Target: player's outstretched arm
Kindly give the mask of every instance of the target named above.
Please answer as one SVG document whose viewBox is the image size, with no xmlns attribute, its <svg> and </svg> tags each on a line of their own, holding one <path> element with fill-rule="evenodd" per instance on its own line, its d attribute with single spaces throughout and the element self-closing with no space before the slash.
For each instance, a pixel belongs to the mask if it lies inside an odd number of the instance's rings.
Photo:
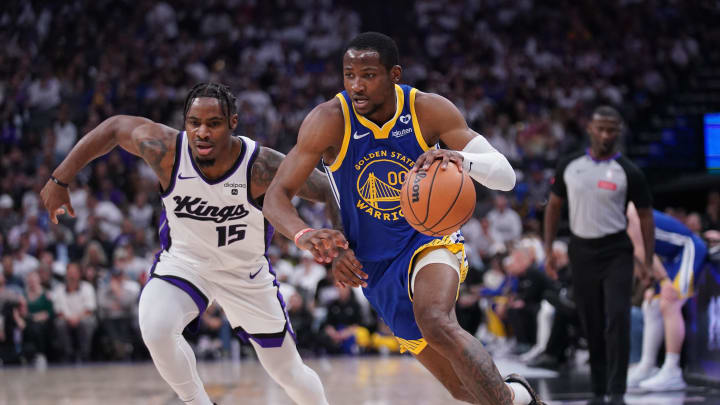
<svg viewBox="0 0 720 405">
<path fill-rule="evenodd" d="M 92 160 L 109 152 L 118 145 L 129 152 L 142 158 L 154 169 L 164 187 L 169 184 L 172 167 L 174 162 L 175 136 L 178 131 L 145 118 L 132 116 L 119 115 L 108 118 L 80 139 L 67 156 L 54 171 L 51 178 L 42 189 L 40 195 L 52 221 L 57 224 L 57 215 L 65 213 L 66 209 L 70 215 L 74 216 L 74 211 L 70 202 L 67 185 L 72 181 L 76 174 Z"/>
<path fill-rule="evenodd" d="M 286 156 L 280 152 L 270 148 L 262 147 L 253 165 L 251 175 L 252 180 L 251 185 L 251 192 L 254 198 L 257 198 L 265 192 L 275 176 L 281 164 Z M 313 169 L 308 177 L 297 192 L 298 196 L 306 200 L 318 202 L 332 203 L 335 204 L 334 197 L 327 177 L 319 170 Z"/>
<path fill-rule="evenodd" d="M 419 93 L 416 98 L 416 109 L 422 133 L 428 145 L 434 145 L 440 140 L 451 150 L 437 149 L 431 149 L 419 157 L 413 170 L 427 169 L 434 160 L 442 160 L 441 168 L 446 168 L 448 163 L 452 162 L 467 171 L 471 178 L 488 188 L 504 191 L 509 191 L 514 187 L 516 179 L 515 172 L 507 159 L 487 142 L 485 138 L 469 128 L 464 118 L 456 106 L 444 97 L 430 93 Z"/>
<path fill-rule="evenodd" d="M 325 203 L 326 213 L 332 224 L 334 229 L 342 231 L 342 224 L 339 211 L 332 189 L 328 180 L 327 176 L 317 169 L 313 169 L 309 176 L 298 191 L 297 195 L 306 200 Z M 270 148 L 262 147 L 253 165 L 252 170 L 251 193 L 253 198 L 257 198 L 261 195 L 265 193 L 285 157 L 282 153 Z"/>
<path fill-rule="evenodd" d="M 305 231 L 310 228 L 300 217 L 291 200 L 303 187 L 325 152 L 340 143 L 344 129 L 343 117 L 336 100 L 332 100 L 316 107 L 304 120 L 299 132 L 297 143 L 282 161 L 266 193 L 263 210 L 264 214 L 277 230 L 287 237 L 295 241 L 298 246 L 311 252 L 317 260 L 329 263 L 338 255 L 338 248 L 347 248 L 347 242 L 341 231 L 325 229 Z"/>
</svg>

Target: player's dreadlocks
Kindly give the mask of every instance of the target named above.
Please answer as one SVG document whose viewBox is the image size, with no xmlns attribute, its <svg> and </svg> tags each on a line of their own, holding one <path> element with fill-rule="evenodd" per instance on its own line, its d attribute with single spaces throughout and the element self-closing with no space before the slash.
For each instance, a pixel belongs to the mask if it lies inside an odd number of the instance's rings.
<svg viewBox="0 0 720 405">
<path fill-rule="evenodd" d="M 236 98 L 232 93 L 227 86 L 217 83 L 209 82 L 207 83 L 199 83 L 192 88 L 186 98 L 184 106 L 184 112 L 183 119 L 185 120 L 190 107 L 195 98 L 206 97 L 214 98 L 218 99 L 224 114 L 226 115 L 229 127 L 231 127 L 230 119 L 236 111 Z"/>
</svg>

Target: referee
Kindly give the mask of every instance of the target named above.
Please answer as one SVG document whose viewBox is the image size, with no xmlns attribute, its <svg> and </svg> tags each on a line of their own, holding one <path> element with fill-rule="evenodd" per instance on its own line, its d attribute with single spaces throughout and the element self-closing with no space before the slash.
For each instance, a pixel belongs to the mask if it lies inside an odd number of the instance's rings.
<svg viewBox="0 0 720 405">
<path fill-rule="evenodd" d="M 559 163 L 555 176 L 544 218 L 544 230 L 546 258 L 545 268 L 549 276 L 556 279 L 557 269 L 551 252 L 564 202 L 568 200 L 571 237 L 569 248 L 569 256 L 577 307 L 588 341 L 590 357 L 593 398 L 588 404 L 624 404 L 623 397 L 626 390 L 626 378 L 629 359 L 631 294 L 633 274 L 633 247 L 627 233 L 626 205 L 633 200 L 639 214 L 646 254 L 643 272 L 649 278 L 654 248 L 654 225 L 649 187 L 640 169 L 616 150 L 623 127 L 622 117 L 614 108 L 603 106 L 595 109 L 587 129 L 590 136 L 591 146 L 587 151 L 570 156 Z M 607 394 L 610 402 L 604 401 Z"/>
</svg>

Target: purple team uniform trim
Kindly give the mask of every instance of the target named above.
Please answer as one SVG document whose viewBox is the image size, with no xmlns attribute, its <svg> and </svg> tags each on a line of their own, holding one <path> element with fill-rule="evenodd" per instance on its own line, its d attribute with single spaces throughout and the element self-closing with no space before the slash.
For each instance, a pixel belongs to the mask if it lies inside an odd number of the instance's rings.
<svg viewBox="0 0 720 405">
<path fill-rule="evenodd" d="M 182 131 L 177 134 L 176 139 L 176 143 L 175 160 L 174 160 L 170 183 L 167 190 L 162 190 L 162 186 L 160 186 L 160 194 L 163 198 L 169 195 L 173 191 L 176 181 L 176 176 L 179 169 L 181 152 L 182 148 L 182 136 L 183 132 Z"/>
<path fill-rule="evenodd" d="M 166 211 L 162 209 L 159 221 L 160 222 L 159 237 L 161 245 L 161 249 L 156 253 L 154 261 L 150 271 L 150 278 L 156 278 L 167 282 L 179 288 L 184 291 L 193 299 L 199 310 L 199 314 L 188 326 L 192 331 L 197 332 L 199 325 L 199 317 L 204 313 L 208 306 L 209 300 L 197 287 L 187 280 L 177 276 L 165 275 L 158 275 L 154 273 L 156 267 L 159 262 L 162 252 L 168 250 L 171 245 L 170 229 L 167 219 Z"/>
<path fill-rule="evenodd" d="M 163 275 L 159 275 L 153 274 L 152 277 L 164 280 L 186 292 L 191 297 L 198 307 L 200 312 L 199 317 L 207 309 L 208 303 L 208 299 L 197 287 L 187 280 L 177 276 Z"/>
<path fill-rule="evenodd" d="M 247 186 L 246 192 L 247 194 L 247 199 L 250 204 L 257 209 L 262 211 L 262 208 L 252 196 L 251 189 L 251 172 L 253 164 L 259 153 L 261 146 L 256 141 L 255 147 L 250 158 L 249 159 L 247 165 L 247 172 L 246 176 Z"/>
<path fill-rule="evenodd" d="M 241 140 L 241 152 L 232 167 L 223 175 L 217 179 L 211 180 L 205 177 L 203 173 L 198 167 L 195 162 L 192 158 L 192 152 L 188 141 L 188 155 L 190 158 L 191 163 L 193 167 L 199 176 L 206 184 L 213 185 L 220 183 L 230 177 L 237 169 L 242 161 L 247 149 L 247 146 L 243 140 L 242 142 L 242 138 L 237 138 Z"/>
</svg>

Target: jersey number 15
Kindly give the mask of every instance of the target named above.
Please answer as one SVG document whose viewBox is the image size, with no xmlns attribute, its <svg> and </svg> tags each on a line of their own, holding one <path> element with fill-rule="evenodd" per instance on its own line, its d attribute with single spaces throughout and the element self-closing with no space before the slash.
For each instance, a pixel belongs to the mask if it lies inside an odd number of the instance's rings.
<svg viewBox="0 0 720 405">
<path fill-rule="evenodd" d="M 222 247 L 230 244 L 237 241 L 243 240 L 245 237 L 245 229 L 240 229 L 248 226 L 246 224 L 236 224 L 234 225 L 215 227 L 218 234 L 218 247 Z"/>
</svg>

